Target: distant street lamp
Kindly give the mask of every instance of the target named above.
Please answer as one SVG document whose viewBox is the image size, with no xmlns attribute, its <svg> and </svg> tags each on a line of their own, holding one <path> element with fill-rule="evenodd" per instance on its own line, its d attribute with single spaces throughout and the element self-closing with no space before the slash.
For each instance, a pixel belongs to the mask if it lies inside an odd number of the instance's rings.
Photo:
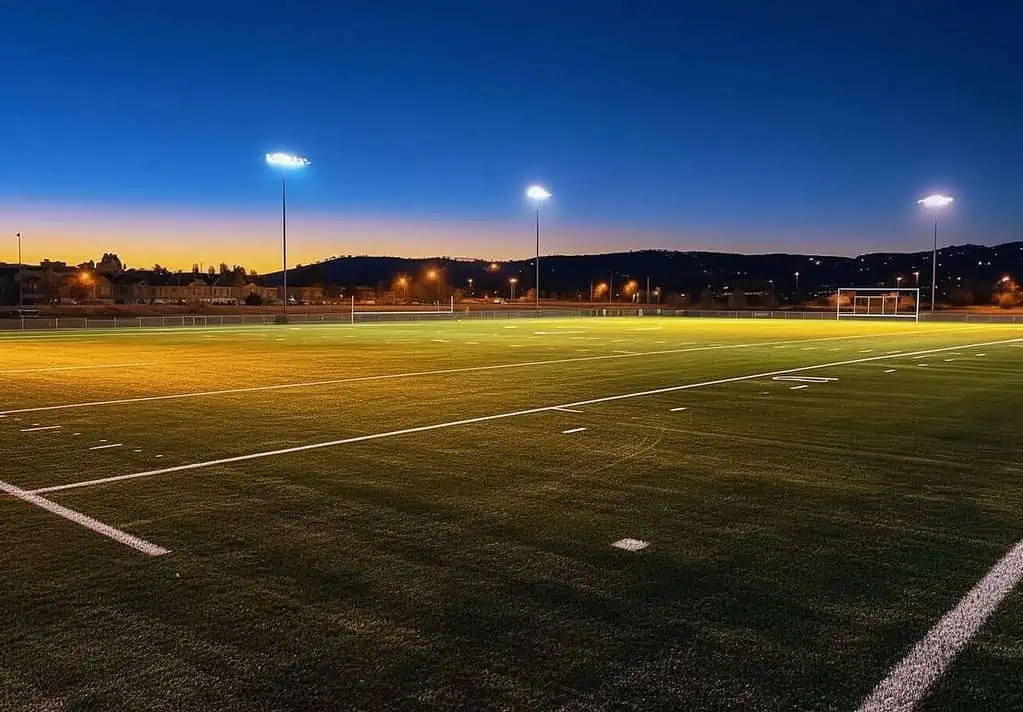
<svg viewBox="0 0 1023 712">
<path fill-rule="evenodd" d="M 287 288 L 287 222 L 286 199 L 286 175 L 288 169 L 298 169 L 309 165 L 310 161 L 305 158 L 280 152 L 265 154 L 265 160 L 269 165 L 281 168 L 282 186 L 282 248 L 283 270 L 283 315 L 286 322 L 287 314 L 288 295 Z"/>
<path fill-rule="evenodd" d="M 897 285 L 897 289 L 901 288 L 901 282 L 904 278 L 902 276 L 898 276 L 896 277 Z"/>
<path fill-rule="evenodd" d="M 518 281 L 517 277 L 512 277 L 509 279 L 510 287 L 510 300 L 514 302 L 515 296 L 515 287 Z"/>
<path fill-rule="evenodd" d="M 470 298 L 473 294 L 473 278 L 469 277 L 467 281 L 468 281 L 468 289 Z"/>
<path fill-rule="evenodd" d="M 795 278 L 796 292 L 796 298 L 798 302 L 800 292 L 799 291 L 799 280 L 800 274 L 797 270 L 794 274 Z"/>
<path fill-rule="evenodd" d="M 937 253 L 938 227 L 938 216 L 936 212 L 935 215 L 933 238 L 932 269 L 931 304 L 931 311 L 935 311 L 936 287 Z M 933 194 L 917 201 L 917 203 L 929 209 L 938 210 L 945 207 L 954 202 L 954 197 L 938 194 Z"/>
<path fill-rule="evenodd" d="M 550 198 L 552 194 L 542 186 L 536 185 L 531 185 L 526 192 L 527 197 L 535 201 L 536 247 L 536 307 L 539 311 L 540 305 L 540 291 L 541 287 L 540 270 L 540 207 L 542 202 Z"/>
<path fill-rule="evenodd" d="M 18 242 L 18 252 L 19 274 L 19 307 L 23 307 L 24 276 L 24 269 L 22 255 L 22 235 L 19 231 L 16 235 Z"/>
</svg>

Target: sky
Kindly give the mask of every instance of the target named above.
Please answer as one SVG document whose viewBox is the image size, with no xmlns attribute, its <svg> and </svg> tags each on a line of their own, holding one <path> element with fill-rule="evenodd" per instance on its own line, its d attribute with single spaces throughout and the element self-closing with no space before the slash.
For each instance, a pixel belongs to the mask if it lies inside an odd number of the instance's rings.
<svg viewBox="0 0 1023 712">
<path fill-rule="evenodd" d="M 37 0 L 6 5 L 0 28 L 0 129 L 6 158 L 0 180 L 0 261 L 16 261 L 15 232 L 23 233 L 26 261 L 47 257 L 77 262 L 114 250 L 131 266 L 237 263 L 266 272 L 280 265 L 280 174 L 263 162 L 266 151 L 289 151 L 311 158 L 311 166 L 288 176 L 289 264 L 348 254 L 522 258 L 535 249 L 531 208 L 523 193 L 537 181 L 554 193 L 542 209 L 543 253 L 575 253 L 650 248 L 857 254 L 865 251 L 927 249 L 932 222 L 914 202 L 932 191 L 950 192 L 957 201 L 941 218 L 941 242 L 993 244 L 1023 237 L 1023 130 L 1023 51 L 1017 36 L 1023 13 L 1020 3 L 917 1 L 837 3 L 736 0 L 702 3 L 654 0 L 524 3 L 501 0 L 344 2 Z"/>
</svg>

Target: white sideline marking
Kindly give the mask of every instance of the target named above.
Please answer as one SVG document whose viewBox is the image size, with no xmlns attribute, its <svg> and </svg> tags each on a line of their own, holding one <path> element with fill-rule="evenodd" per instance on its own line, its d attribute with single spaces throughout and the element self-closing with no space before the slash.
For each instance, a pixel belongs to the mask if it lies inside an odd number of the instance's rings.
<svg viewBox="0 0 1023 712">
<path fill-rule="evenodd" d="M 624 354 L 633 355 L 637 355 L 637 352 L 628 351 L 622 350 L 615 350 L 611 353 Z"/>
<path fill-rule="evenodd" d="M 928 633 L 889 673 L 858 708 L 858 712 L 911 712 L 927 693 L 929 689 L 943 674 L 958 654 L 969 642 L 1008 594 L 1023 580 L 1023 540 L 1014 546 Z"/>
<path fill-rule="evenodd" d="M 217 459 L 165 468 L 41 488 L 31 491 L 37 494 L 78 488 L 246 461 L 355 443 L 449 428 L 552 411 L 559 408 L 579 408 L 595 404 L 655 395 L 717 385 L 740 382 L 814 370 L 886 360 L 895 357 L 890 355 L 880 355 L 847 360 L 723 378 L 702 382 L 670 386 L 643 391 L 615 395 L 476 417 L 351 437 L 347 438 Z M 943 353 L 955 348 L 970 348 L 1023 342 L 1023 337 L 1013 339 L 932 349 L 919 353 Z"/>
<path fill-rule="evenodd" d="M 838 378 L 832 377 L 797 376 L 777 376 L 772 378 L 772 380 L 779 381 L 792 381 L 812 383 L 826 383 L 839 380 Z"/>
<path fill-rule="evenodd" d="M 576 409 L 566 408 L 561 407 L 557 407 L 553 409 L 558 411 L 578 414 L 580 413 L 584 413 L 584 411 Z"/>
<path fill-rule="evenodd" d="M 105 364 L 38 368 L 10 370 L 0 371 L 0 375 L 43 372 L 50 372 L 95 369 L 120 368 L 140 366 L 153 365 L 157 362 L 134 362 L 129 363 Z"/>
<path fill-rule="evenodd" d="M 571 434 L 587 430 L 587 427 L 580 427 L 571 429 L 561 431 L 561 434 Z"/>
<path fill-rule="evenodd" d="M 151 556 L 159 556 L 169 553 L 169 550 L 124 532 L 85 515 L 3 481 L 0 481 L 0 490 L 23 501 L 30 503 L 84 527 Z"/>
<path fill-rule="evenodd" d="M 790 387 L 791 390 L 795 390 L 808 388 L 809 386 L 805 384 L 801 385 L 798 385 Z"/>
<path fill-rule="evenodd" d="M 670 412 L 676 412 L 685 411 L 689 408 L 685 407 L 676 407 L 670 409 Z"/>
<path fill-rule="evenodd" d="M 641 540 L 630 538 L 624 538 L 612 543 L 611 546 L 617 548 L 627 551 L 639 551 L 649 547 L 649 543 Z"/>
<path fill-rule="evenodd" d="M 21 429 L 21 432 L 31 432 L 46 431 L 60 429 L 64 426 L 56 425 L 51 426 L 33 427 Z"/>
<path fill-rule="evenodd" d="M 386 374 L 249 387 L 105 400 L 23 408 L 0 411 L 0 417 L 12 414 L 92 407 L 220 395 L 224 395 L 343 384 L 348 383 L 495 370 L 625 358 L 627 354 L 603 354 L 594 356 L 576 357 L 464 367 L 392 374 Z M 719 346 L 698 346 L 641 352 L 628 355 L 637 356 L 653 356 L 708 351 L 708 350 L 776 346 L 776 344 L 791 344 L 821 341 L 846 340 L 878 337 L 886 334 L 867 334 L 862 335 L 816 338 L 782 342 L 762 342 L 735 344 Z"/>
<path fill-rule="evenodd" d="M 101 445 L 88 448 L 90 450 L 98 450 L 112 448 L 120 447 L 124 444 L 120 443 L 116 443 L 114 444 Z"/>
</svg>

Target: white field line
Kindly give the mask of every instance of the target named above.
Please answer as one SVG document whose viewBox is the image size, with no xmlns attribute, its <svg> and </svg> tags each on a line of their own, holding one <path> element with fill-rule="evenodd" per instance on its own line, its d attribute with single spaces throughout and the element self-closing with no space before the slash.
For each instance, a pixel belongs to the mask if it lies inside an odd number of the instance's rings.
<svg viewBox="0 0 1023 712">
<path fill-rule="evenodd" d="M 19 431 L 22 432 L 31 432 L 48 431 L 58 429 L 60 429 L 64 426 L 56 425 L 47 426 L 24 428 Z"/>
<path fill-rule="evenodd" d="M 887 369 L 886 368 L 885 373 L 892 373 L 896 372 L 897 369 Z"/>
<path fill-rule="evenodd" d="M 36 494 L 29 492 L 0 480 L 0 490 L 23 501 L 30 503 L 114 540 L 151 556 L 158 556 L 170 553 L 167 549 L 126 533 L 76 511 L 55 503 Z"/>
<path fill-rule="evenodd" d="M 858 708 L 858 712 L 911 712 L 923 698 L 931 687 L 943 674 L 958 654 L 970 641 L 1009 593 L 1023 580 L 1023 540 L 1014 546 L 928 633 L 889 673 Z"/>
<path fill-rule="evenodd" d="M 71 371 L 76 370 L 97 369 L 120 368 L 154 365 L 157 362 L 133 362 L 129 363 L 103 364 L 38 368 L 10 370 L 0 371 L 0 375 L 46 372 Z"/>
<path fill-rule="evenodd" d="M 110 444 L 95 446 L 88 448 L 90 450 L 99 450 L 113 448 L 121 447 L 124 445 L 121 443 L 117 443 L 113 444 Z"/>
<path fill-rule="evenodd" d="M 759 379 L 814 370 L 886 360 L 899 357 L 896 355 L 880 355 L 854 359 L 723 378 L 703 382 L 664 387 L 650 390 L 621 394 L 470 418 L 340 439 L 193 463 L 36 489 L 32 494 L 40 494 L 129 480 L 283 455 L 436 430 L 548 412 L 563 408 L 580 408 L 590 405 L 675 392 L 692 389 Z M 1007 340 L 937 348 L 914 353 L 942 353 L 955 348 L 963 349 L 1023 342 L 1023 337 Z"/>
<path fill-rule="evenodd" d="M 808 388 L 809 386 L 805 384 L 801 385 L 798 385 L 790 387 L 791 390 L 795 390 L 804 389 Z"/>
<path fill-rule="evenodd" d="M 557 407 L 552 409 L 554 410 L 564 412 L 577 414 L 584 413 L 584 411 L 576 409 L 565 408 L 561 407 Z"/>
<path fill-rule="evenodd" d="M 830 377 L 800 376 L 776 376 L 771 380 L 780 381 L 791 381 L 813 383 L 826 383 L 840 380 L 838 378 Z"/>
<path fill-rule="evenodd" d="M 571 434 L 581 432 L 588 429 L 585 427 L 579 427 L 577 428 L 570 429 L 562 431 L 561 430 L 561 434 Z"/>
<path fill-rule="evenodd" d="M 847 340 L 882 337 L 890 334 L 865 334 L 849 336 L 825 337 L 779 342 L 758 342 L 711 346 L 698 346 L 641 352 L 630 354 L 611 354 L 518 362 L 390 374 L 322 380 L 184 393 L 137 397 L 99 401 L 92 401 L 4 410 L 0 412 L 0 416 L 12 414 L 105 406 L 132 403 L 182 399 L 188 398 L 336 385 L 349 383 L 496 370 L 626 358 L 632 356 L 654 356 L 707 351 L 711 350 L 764 347 L 822 341 Z"/>
<path fill-rule="evenodd" d="M 676 407 L 670 409 L 670 412 L 678 412 L 685 411 L 689 408 L 685 407 Z"/>
</svg>

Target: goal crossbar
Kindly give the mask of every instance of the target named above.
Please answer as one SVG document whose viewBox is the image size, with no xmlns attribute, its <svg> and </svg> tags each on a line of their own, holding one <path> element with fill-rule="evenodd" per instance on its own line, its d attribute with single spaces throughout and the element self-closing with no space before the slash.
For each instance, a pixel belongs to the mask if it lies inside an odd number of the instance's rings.
<svg viewBox="0 0 1023 712">
<path fill-rule="evenodd" d="M 856 288 L 839 288 L 836 300 L 836 318 L 864 318 L 909 319 L 919 322 L 919 288 L 854 287 Z"/>
</svg>

